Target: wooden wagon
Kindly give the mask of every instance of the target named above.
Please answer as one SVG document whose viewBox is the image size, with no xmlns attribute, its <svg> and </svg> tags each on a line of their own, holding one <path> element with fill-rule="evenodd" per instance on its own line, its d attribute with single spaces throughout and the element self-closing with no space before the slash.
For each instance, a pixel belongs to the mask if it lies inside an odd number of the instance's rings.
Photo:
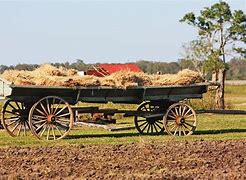
<svg viewBox="0 0 246 180">
<path fill-rule="evenodd" d="M 27 130 L 30 130 L 37 138 L 51 140 L 60 139 L 66 136 L 72 127 L 76 118 L 75 114 L 80 113 L 94 113 L 94 112 L 111 114 L 120 113 L 124 113 L 129 116 L 134 116 L 135 126 L 139 133 L 144 134 L 162 134 L 164 131 L 171 135 L 178 136 L 186 136 L 192 134 L 196 128 L 197 123 L 196 114 L 192 107 L 185 102 L 187 99 L 202 98 L 202 94 L 207 92 L 207 88 L 208 84 L 203 83 L 199 84 L 180 86 L 144 87 L 130 87 L 125 89 L 106 87 L 67 87 L 35 86 L 18 86 L 9 82 L 4 79 L 0 79 L 0 96 L 4 98 L 5 102 L 2 108 L 2 113 L 1 118 L 2 124 L 7 132 L 12 136 L 25 135 Z M 112 102 L 117 103 L 140 104 L 136 110 L 101 109 L 97 107 L 73 107 L 79 102 L 102 103 Z"/>
</svg>

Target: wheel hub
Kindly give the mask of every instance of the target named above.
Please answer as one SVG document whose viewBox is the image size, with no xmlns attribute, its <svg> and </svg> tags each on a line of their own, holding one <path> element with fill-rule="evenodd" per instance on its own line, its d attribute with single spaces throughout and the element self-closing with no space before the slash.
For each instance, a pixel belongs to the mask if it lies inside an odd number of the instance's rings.
<svg viewBox="0 0 246 180">
<path fill-rule="evenodd" d="M 146 121 L 150 124 L 154 124 L 155 123 L 155 119 L 151 118 L 146 118 Z"/>
<path fill-rule="evenodd" d="M 178 116 L 176 119 L 176 123 L 177 125 L 181 125 L 185 123 L 185 118 L 181 116 Z"/>
<path fill-rule="evenodd" d="M 49 116 L 48 114 L 47 121 L 49 123 L 55 122 L 56 119 L 54 115 L 50 114 Z"/>
</svg>

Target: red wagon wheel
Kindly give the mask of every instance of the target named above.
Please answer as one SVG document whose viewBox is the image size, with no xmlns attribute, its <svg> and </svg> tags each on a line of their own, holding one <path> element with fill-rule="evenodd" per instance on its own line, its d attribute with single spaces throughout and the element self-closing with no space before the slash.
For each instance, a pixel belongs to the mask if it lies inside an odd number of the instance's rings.
<svg viewBox="0 0 246 180">
<path fill-rule="evenodd" d="M 31 129 L 28 123 L 28 115 L 29 109 L 26 108 L 24 103 L 22 102 L 17 101 L 9 99 L 4 103 L 2 110 L 2 116 L 1 118 L 2 124 L 5 129 L 8 133 L 9 134 L 14 137 L 17 136 L 22 136 L 27 134 L 27 130 Z"/>
<path fill-rule="evenodd" d="M 168 108 L 168 109 L 165 116 L 164 117 L 164 126 L 166 131 L 169 135 L 178 136 L 185 136 L 190 135 L 195 131 L 197 124 L 196 114 L 194 110 L 189 105 L 182 103 L 176 103 L 172 105 Z"/>
<path fill-rule="evenodd" d="M 138 107 L 137 111 L 140 112 L 146 112 L 142 115 L 135 116 L 135 118 L 134 120 L 136 129 L 138 130 L 140 134 L 162 134 L 164 131 L 163 123 L 162 121 L 162 117 L 155 117 L 151 115 L 155 114 L 154 112 L 158 113 L 159 112 L 160 114 L 160 106 L 156 105 L 151 105 L 150 102 L 145 102 Z"/>
<path fill-rule="evenodd" d="M 31 129 L 32 132 L 37 138 L 42 139 L 52 140 L 61 139 L 65 137 L 73 126 L 74 119 L 73 112 L 68 102 L 59 97 L 53 96 L 49 96 L 41 99 L 36 103 L 33 106 L 30 111 L 29 116 L 29 122 Z"/>
</svg>

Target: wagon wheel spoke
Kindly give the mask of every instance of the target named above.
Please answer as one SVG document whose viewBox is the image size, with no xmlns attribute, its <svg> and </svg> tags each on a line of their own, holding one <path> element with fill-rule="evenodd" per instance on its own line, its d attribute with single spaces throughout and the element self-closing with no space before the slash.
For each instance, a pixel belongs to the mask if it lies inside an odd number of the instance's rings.
<svg viewBox="0 0 246 180">
<path fill-rule="evenodd" d="M 174 136 L 186 136 L 192 134 L 196 128 L 196 114 L 194 110 L 188 105 L 183 103 L 175 103 L 169 107 L 164 118 L 164 126 L 167 133 Z"/>
<path fill-rule="evenodd" d="M 26 109 L 25 104 L 22 102 L 17 101 L 9 99 L 10 100 L 6 100 L 4 104 L 2 109 L 2 113 L 1 117 L 3 126 L 8 133 L 9 134 L 14 137 L 16 136 L 25 135 L 26 135 L 26 131 L 30 128 L 26 128 L 28 123 L 28 109 Z"/>
<path fill-rule="evenodd" d="M 193 130 L 191 129 L 193 128 L 190 128 L 184 124 L 183 123 L 183 127 L 189 131 Z"/>
<path fill-rule="evenodd" d="M 195 128 L 195 126 L 190 124 L 186 122 L 185 124 L 184 122 L 184 124 L 189 126 L 193 128 Z"/>
<path fill-rule="evenodd" d="M 56 112 L 60 106 L 62 102 L 61 99 L 58 104 L 56 106 L 53 111 L 53 114 L 56 114 Z M 54 102 L 55 102 L 55 101 L 54 100 Z"/>
<path fill-rule="evenodd" d="M 18 102 L 16 101 L 14 101 L 18 109 L 19 110 L 23 109 L 20 107 Z"/>
<path fill-rule="evenodd" d="M 45 122 L 40 125 L 40 126 L 36 128 L 36 132 L 39 133 L 43 127 L 43 126 L 47 124 L 46 120 Z"/>
<path fill-rule="evenodd" d="M 36 103 L 35 104 L 32 108 L 29 114 L 29 122 L 31 126 L 32 133 L 38 138 L 40 139 L 53 140 L 61 139 L 61 138 L 65 137 L 72 127 L 74 119 L 73 118 L 73 112 L 70 106 L 66 101 L 61 98 L 54 96 L 46 96 L 48 97 L 43 98 Z"/>
<path fill-rule="evenodd" d="M 56 125 L 62 129 L 66 131 L 69 129 L 69 126 L 63 125 L 62 123 L 56 122 Z"/>
<path fill-rule="evenodd" d="M 5 110 L 5 113 L 8 113 L 14 115 L 19 115 L 19 113 L 14 111 Z"/>
<path fill-rule="evenodd" d="M 178 128 L 179 130 L 179 125 L 178 127 L 177 125 L 175 131 L 173 135 L 175 136 L 177 132 Z"/>
<path fill-rule="evenodd" d="M 176 125 L 176 122 L 172 122 L 166 125 L 168 126 L 169 127 Z"/>
<path fill-rule="evenodd" d="M 184 126 L 181 126 L 183 134 L 185 137 L 187 135 L 185 131 Z"/>
<path fill-rule="evenodd" d="M 9 102 L 9 106 L 14 110 L 17 112 L 18 112 L 18 109 L 15 107 L 10 103 Z M 6 110 L 6 112 L 10 112 L 8 111 Z"/>
<path fill-rule="evenodd" d="M 41 112 L 43 111 L 37 108 L 35 108 L 35 110 L 45 117 L 47 117 L 47 113 L 46 115 L 44 112 Z M 37 115 L 38 114 L 34 115 L 37 116 Z"/>
<path fill-rule="evenodd" d="M 55 117 L 59 117 L 57 118 L 62 117 L 69 116 L 70 114 L 71 113 L 67 113 L 63 114 Z"/>
<path fill-rule="evenodd" d="M 144 131 L 149 125 L 147 122 L 146 124 L 142 130 L 143 133 Z"/>
<path fill-rule="evenodd" d="M 50 105 L 49 101 L 50 100 L 46 99 L 47 110 L 48 114 L 51 114 Z"/>
<path fill-rule="evenodd" d="M 158 126 L 158 127 L 161 131 L 163 128 L 156 122 L 155 121 L 155 125 Z"/>
<path fill-rule="evenodd" d="M 54 113 L 54 106 L 56 99 L 54 98 L 52 99 L 51 110 L 50 109 L 51 113 Z"/>
<path fill-rule="evenodd" d="M 51 128 L 52 130 L 53 139 L 56 140 L 56 137 L 53 125 Z"/>
<path fill-rule="evenodd" d="M 153 135 L 154 131 L 153 126 L 155 125 L 151 124 L 151 132 Z"/>
<path fill-rule="evenodd" d="M 154 122 L 162 125 L 163 125 L 163 122 L 161 120 L 157 120 Z"/>
<path fill-rule="evenodd" d="M 11 130 L 12 133 L 16 130 L 19 125 L 20 127 L 20 123 L 18 122 Z"/>
<path fill-rule="evenodd" d="M 139 115 L 136 115 L 134 119 L 136 129 L 142 134 L 159 134 L 163 133 L 164 129 L 163 127 L 163 123 L 161 119 L 159 120 L 153 117 L 147 117 L 154 114 L 154 112 L 158 112 L 160 108 L 160 107 L 156 105 L 152 105 L 148 102 L 144 102 L 146 103 L 141 104 L 137 110 L 138 113 L 139 111 Z"/>
<path fill-rule="evenodd" d="M 179 116 L 178 108 L 176 108 L 178 107 L 174 108 L 176 116 L 176 117 Z"/>
<path fill-rule="evenodd" d="M 57 131 L 58 131 L 61 136 L 62 134 L 62 133 L 58 127 L 56 125 L 55 127 Z"/>
<path fill-rule="evenodd" d="M 38 112 L 42 112 L 44 113 L 42 114 L 47 116 L 49 114 L 46 109 L 42 102 L 40 102 L 40 106 L 41 106 L 43 111 L 38 110 L 40 111 Z"/>
<path fill-rule="evenodd" d="M 40 130 L 41 134 L 40 132 L 40 137 L 42 137 L 42 136 L 46 130 L 47 126 L 46 124 L 43 129 L 42 130 L 41 132 Z"/>
<path fill-rule="evenodd" d="M 50 125 L 48 125 L 47 136 L 46 134 L 46 139 L 49 140 L 50 130 Z"/>
<path fill-rule="evenodd" d="M 23 125 L 24 130 L 23 131 L 25 137 L 26 135 L 26 122 L 24 120 Z"/>
<path fill-rule="evenodd" d="M 7 127 L 12 125 L 18 123 L 17 119 L 18 120 L 17 118 L 16 120 L 11 122 L 8 124 L 6 124 Z"/>
<path fill-rule="evenodd" d="M 153 124 L 153 125 L 155 132 L 159 132 L 159 131 L 156 126 L 156 123 Z M 160 127 L 159 125 L 160 129 L 162 128 Z"/>
<path fill-rule="evenodd" d="M 145 122 L 140 125 L 139 124 L 139 128 L 148 123 L 146 120 Z"/>
<path fill-rule="evenodd" d="M 17 135 L 18 136 L 19 136 L 23 125 L 21 121 Z"/>
<path fill-rule="evenodd" d="M 60 117 L 56 115 L 60 114 L 66 107 L 67 109 L 67 106 L 64 106 L 63 108 L 59 110 L 55 115 L 54 113 L 55 116 Z"/>
</svg>

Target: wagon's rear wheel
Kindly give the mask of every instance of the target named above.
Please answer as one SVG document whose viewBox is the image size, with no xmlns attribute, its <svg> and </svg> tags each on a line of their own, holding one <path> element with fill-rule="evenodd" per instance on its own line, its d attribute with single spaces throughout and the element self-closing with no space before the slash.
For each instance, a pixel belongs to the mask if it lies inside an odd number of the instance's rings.
<svg viewBox="0 0 246 180">
<path fill-rule="evenodd" d="M 30 127 L 28 123 L 28 114 L 29 110 L 25 105 L 23 102 L 21 102 L 9 99 L 5 101 L 5 102 L 2 109 L 2 116 L 1 118 L 2 124 L 5 129 L 10 135 L 14 137 L 17 136 L 22 136 L 27 134 L 27 129 L 28 131 Z"/>
<path fill-rule="evenodd" d="M 195 131 L 197 124 L 196 114 L 194 110 L 189 105 L 182 103 L 176 103 L 172 105 L 168 108 L 168 109 L 165 116 L 164 117 L 164 126 L 166 131 L 169 135 L 178 136 L 185 136 L 190 135 Z"/>
<path fill-rule="evenodd" d="M 74 119 L 73 112 L 68 102 L 59 97 L 53 96 L 49 96 L 43 98 L 33 105 L 33 106 L 30 111 L 29 116 L 29 121 L 32 133 L 38 138 L 41 139 L 53 140 L 60 139 L 66 136 L 72 127 L 73 125 Z"/>
<path fill-rule="evenodd" d="M 137 112 L 139 112 L 139 115 L 134 117 L 136 118 L 134 120 L 136 129 L 138 130 L 140 134 L 161 134 L 165 131 L 164 130 L 162 119 L 163 116 L 155 116 L 155 114 L 161 113 L 160 106 L 158 105 L 153 105 L 149 102 L 145 102 L 138 107 Z M 142 115 L 140 114 L 143 113 Z"/>
</svg>

